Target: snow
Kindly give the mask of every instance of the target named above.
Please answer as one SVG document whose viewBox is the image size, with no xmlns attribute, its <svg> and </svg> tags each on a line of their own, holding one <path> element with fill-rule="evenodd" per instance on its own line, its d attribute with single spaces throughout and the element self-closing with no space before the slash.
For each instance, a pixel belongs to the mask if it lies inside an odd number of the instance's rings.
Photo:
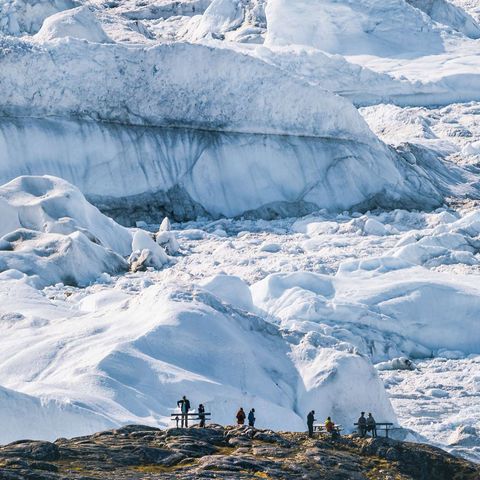
<svg viewBox="0 0 480 480">
<path fill-rule="evenodd" d="M 50 233 L 68 234 L 78 230 L 83 232 L 97 243 L 125 255 L 130 252 L 131 236 L 130 232 L 99 212 L 99 210 L 88 203 L 80 191 L 72 185 L 62 179 L 49 176 L 38 177 L 30 176 L 22 176 L 0 187 L 0 196 L 2 204 L 2 217 L 9 219 L 5 224 L 2 220 L 0 234 L 4 235 L 18 228 L 23 228 Z"/>
<path fill-rule="evenodd" d="M 110 45 L 87 42 L 71 38 L 39 45 L 30 40 L 21 40 L 4 37 L 1 42 L 2 51 L 0 81 L 9 94 L 2 99 L 1 110 L 14 115 L 27 112 L 36 112 L 38 116 L 60 116 L 117 122 L 121 124 L 192 128 L 226 132 L 265 134 L 286 134 L 358 141 L 360 135 L 364 143 L 375 138 L 350 102 L 327 91 L 321 91 L 300 80 L 249 55 L 232 50 L 198 44 L 176 43 L 134 48 L 121 44 Z M 69 91 L 61 96 L 57 89 L 60 83 Z M 287 96 L 289 103 L 281 102 Z"/>
<path fill-rule="evenodd" d="M 383 392 L 383 388 L 372 366 L 362 357 L 344 352 L 324 352 L 324 360 L 310 366 L 305 365 L 306 357 L 313 355 L 310 338 L 295 346 L 295 361 L 289 357 L 290 343 L 274 326 L 257 317 L 220 303 L 211 295 L 194 290 L 178 289 L 159 284 L 146 288 L 137 297 L 117 283 L 116 287 L 127 295 L 99 296 L 95 290 L 78 294 L 82 297 L 81 309 L 75 308 L 75 294 L 62 301 L 37 294 L 35 310 L 46 316 L 45 321 L 33 323 L 28 301 L 22 302 L 22 292 L 11 292 L 2 312 L 3 319 L 12 307 L 23 325 L 32 324 L 19 339 L 14 329 L 8 329 L 2 342 L 6 350 L 5 360 L 0 366 L 3 383 L 33 395 L 41 395 L 46 398 L 70 398 L 72 403 L 102 414 L 109 423 L 139 422 L 166 425 L 177 398 L 187 391 L 192 402 L 203 403 L 214 412 L 214 420 L 225 424 L 231 421 L 238 403 L 255 404 L 260 424 L 275 428 L 303 429 L 303 413 L 322 400 L 323 409 L 333 411 L 340 420 L 352 423 L 354 412 L 366 404 L 374 405 L 383 414 L 394 420 L 394 415 Z M 357 398 L 345 399 L 345 404 L 333 406 L 336 391 L 344 390 L 359 369 L 365 374 L 369 388 L 362 390 Z M 32 352 L 40 359 L 32 365 L 24 362 Z M 299 380 L 302 376 L 307 376 L 304 388 Z M 89 298 L 95 296 L 94 311 Z"/>
<path fill-rule="evenodd" d="M 5 0 L 0 6 L 0 31 L 13 35 L 21 35 L 26 33 L 33 34 L 37 33 L 45 20 L 56 13 L 74 8 L 78 4 L 70 0 Z"/>
<path fill-rule="evenodd" d="M 281 2 L 244 1 L 218 0 L 158 4 L 155 8 L 128 1 L 115 5 L 46 3 L 54 10 L 38 29 L 22 27 L 23 38 L 2 36 L 0 83 L 8 95 L 2 100 L 0 130 L 0 182 L 25 174 L 61 176 L 80 188 L 89 199 L 123 223 L 158 221 L 165 213 L 181 220 L 208 215 L 214 218 L 247 214 L 265 217 L 301 215 L 322 207 L 332 211 L 372 207 L 435 207 L 452 192 L 440 185 L 434 171 L 426 171 L 380 143 L 350 102 L 370 104 L 388 100 L 398 103 L 427 103 L 477 98 L 479 88 L 474 42 L 461 34 L 473 35 L 475 21 L 459 8 L 438 0 L 433 6 L 418 5 L 425 13 L 399 0 L 350 2 Z M 406 62 L 443 62 L 442 55 L 448 56 L 448 71 L 421 81 L 400 69 L 410 69 Z M 28 2 L 15 1 L 7 6 L 9 21 L 30 8 Z M 162 36 L 168 26 L 177 32 L 174 37 Z M 410 52 L 404 60 L 397 57 L 402 51 Z M 456 183 L 457 172 L 446 183 Z M 360 52 L 341 50 L 355 46 Z M 439 25 L 440 17 L 451 27 Z M 423 52 L 412 51 L 421 45 Z"/>
<path fill-rule="evenodd" d="M 242 24 L 244 16 L 243 10 L 240 2 L 233 0 L 214 0 L 205 11 L 195 32 L 193 35 L 197 38 L 202 38 L 209 34 L 217 38 L 227 32 L 236 29 Z"/>
<path fill-rule="evenodd" d="M 253 311 L 254 308 L 251 293 L 247 284 L 240 278 L 235 276 L 218 274 L 210 278 L 203 280 L 200 284 L 204 289 L 223 301 L 238 308 L 248 311 Z"/>
<path fill-rule="evenodd" d="M 276 253 L 280 251 L 281 249 L 281 245 L 274 243 L 265 243 L 261 246 L 260 250 L 264 252 L 272 253 Z"/>
<path fill-rule="evenodd" d="M 30 177 L 18 178 L 0 188 L 0 209 L 2 216 L 0 227 L 2 238 L 0 254 L 0 271 L 15 269 L 32 277 L 32 281 L 39 287 L 58 283 L 86 286 L 104 273 L 117 274 L 127 269 L 127 264 L 122 256 L 130 252 L 131 235 L 127 230 L 103 215 L 94 207 L 87 202 L 79 190 L 63 180 L 53 177 Z"/>
<path fill-rule="evenodd" d="M 303 0 L 292 2 L 285 0 L 269 0 L 266 11 L 268 21 L 267 44 L 280 45 L 296 44 L 313 46 L 327 52 L 347 55 L 366 54 L 375 55 L 388 53 L 398 55 L 403 53 L 438 52 L 442 50 L 442 39 L 439 31 L 426 15 L 401 0 L 361 0 L 353 2 L 348 0 L 330 1 Z"/>
<path fill-rule="evenodd" d="M 268 25 L 265 44 L 273 50 L 280 47 L 300 46 L 342 56 L 348 63 L 361 65 L 366 71 L 358 84 L 358 73 L 352 68 L 347 68 L 336 59 L 337 81 L 346 84 L 353 74 L 357 79 L 357 85 L 348 90 L 332 89 L 346 95 L 361 104 L 367 102 L 380 103 L 382 94 L 384 102 L 400 104 L 404 106 L 447 104 L 460 101 L 479 100 L 480 83 L 479 70 L 480 60 L 477 43 L 468 37 L 479 38 L 479 24 L 461 9 L 443 1 L 430 2 L 395 0 L 326 1 L 306 0 L 291 2 L 284 0 L 273 0 L 268 2 L 266 10 Z M 365 96 L 366 92 L 378 94 L 376 100 Z M 380 76 L 375 77 L 373 73 L 389 75 L 390 81 Z M 309 60 L 301 65 L 309 66 Z M 433 16 L 428 16 L 422 9 Z M 392 83 L 392 78 L 398 81 Z"/>
<path fill-rule="evenodd" d="M 374 219 L 370 218 L 365 222 L 364 229 L 365 234 L 370 235 L 384 236 L 387 232 L 383 224 Z"/>
<path fill-rule="evenodd" d="M 450 362 L 469 362 L 479 350 L 477 266 L 467 262 L 416 265 L 392 255 L 408 240 L 417 242 L 439 230 L 473 239 L 478 233 L 478 210 L 439 210 L 432 213 L 397 211 L 334 214 L 323 211 L 317 215 L 273 221 L 226 219 L 175 224 L 165 221 L 148 229 L 174 235 L 182 244 L 174 262 L 160 269 L 106 277 L 84 288 L 59 285 L 36 289 L 28 277 L 11 270 L 0 274 L 2 350 L 6 352 L 0 364 L 1 386 L 44 403 L 68 404 L 76 413 L 80 408 L 93 419 L 100 417 L 105 427 L 131 422 L 167 426 L 177 399 L 186 393 L 194 405 L 205 403 L 217 423 L 232 423 L 239 405 L 255 407 L 260 427 L 303 430 L 305 413 L 314 408 L 319 419 L 331 415 L 349 431 L 359 411 L 372 410 L 377 418 L 399 422 L 435 443 L 475 459 L 472 448 L 447 445 L 452 423 L 446 408 L 439 410 L 440 425 L 430 422 L 416 426 L 408 416 L 414 414 L 392 394 L 396 384 L 385 375 L 426 375 L 423 358 L 434 356 Z M 458 396 L 446 383 L 422 379 L 423 393 L 418 392 L 418 400 L 453 402 Z M 158 246 L 148 232 L 136 228 L 132 248 Z M 53 424 L 30 431 L 36 438 L 52 438 L 66 432 Z M 390 232 L 382 237 L 365 231 L 364 226 L 370 218 Z M 104 426 L 86 422 L 81 430 L 76 419 L 70 422 L 71 431 L 93 431 Z M 469 411 L 467 421 L 476 426 L 478 417 L 462 395 L 461 408 Z M 467 391 L 475 386 L 475 374 L 457 379 Z M 415 359 L 416 370 L 388 370 L 405 366 L 405 358 Z M 275 254 L 262 251 L 263 244 L 282 245 Z M 41 414 L 55 419 L 56 412 L 45 410 Z M 225 235 L 213 234 L 221 228 Z M 437 426 L 442 433 L 437 440 Z"/>
<path fill-rule="evenodd" d="M 59 12 L 46 19 L 40 32 L 33 36 L 3 38 L 0 77 L 3 89 L 9 93 L 0 107 L 6 117 L 0 123 L 1 139 L 0 178 L 2 182 L 24 174 L 53 174 L 74 183 L 98 206 L 127 215 L 125 204 L 133 211 L 154 198 L 161 215 L 169 213 L 182 220 L 205 214 L 215 217 L 254 214 L 265 217 L 306 213 L 317 207 L 336 211 L 363 205 L 415 207 L 440 205 L 443 193 L 431 184 L 436 182 L 377 140 L 347 98 L 362 102 L 391 96 L 407 100 L 418 94 L 438 99 L 437 85 L 418 85 L 384 76 L 314 49 L 299 50 L 295 45 L 259 47 L 215 40 L 197 40 L 193 43 L 154 41 L 150 34 L 138 41 L 139 30 L 153 28 L 153 19 L 143 15 L 127 1 L 118 11 L 85 5 Z M 263 5 L 223 0 L 200 6 L 199 15 L 187 16 L 198 27 L 214 33 L 236 28 L 238 21 L 261 23 Z M 417 10 L 404 5 L 405 14 L 413 25 L 427 26 L 436 39 L 437 27 Z M 288 8 L 273 1 L 267 4 L 268 35 L 274 35 L 275 27 L 272 11 L 290 16 Z M 119 35 L 127 35 L 125 28 L 133 33 L 130 42 L 120 40 Z M 374 19 L 385 13 L 385 6 L 372 13 Z M 134 220 L 159 221 L 150 212 L 148 217 Z M 312 184 L 311 178 L 324 179 L 320 184 Z M 125 23 L 126 15 L 138 24 Z M 177 6 L 189 10 L 192 4 Z"/>
<path fill-rule="evenodd" d="M 446 0 L 407 0 L 411 5 L 425 12 L 434 21 L 447 25 L 471 38 L 475 39 L 480 38 L 480 25 L 465 10 L 451 2 Z"/>
<path fill-rule="evenodd" d="M 416 368 L 415 364 L 412 361 L 405 357 L 401 357 L 399 358 L 395 358 L 389 361 L 379 363 L 375 365 L 377 369 L 382 371 L 385 370 L 415 370 Z"/>
<path fill-rule="evenodd" d="M 168 257 L 164 249 L 154 241 L 152 237 L 146 232 L 142 230 L 137 230 L 133 236 L 132 245 L 132 256 L 140 256 L 141 253 L 146 250 L 150 253 L 149 263 L 153 266 L 160 268 L 164 264 L 168 262 Z"/>
<path fill-rule="evenodd" d="M 26 438 L 48 440 L 54 441 L 58 436 L 67 437 L 78 435 L 87 434 L 94 431 L 112 428 L 113 424 L 101 416 L 82 407 L 56 401 L 42 401 L 37 398 L 0 387 L 0 399 L 2 406 L 1 420 L 2 424 L 2 444 Z"/>
<path fill-rule="evenodd" d="M 172 255 L 178 253 L 180 249 L 180 245 L 176 237 L 175 233 L 171 231 L 171 226 L 169 218 L 165 217 L 162 222 L 156 235 L 155 238 L 156 243 L 163 247 L 166 251 L 168 253 Z"/>
<path fill-rule="evenodd" d="M 380 372 L 385 384 L 395 410 L 400 413 L 400 421 L 405 427 L 409 427 L 428 439 L 432 443 L 445 449 L 454 454 L 464 456 L 478 463 L 480 459 L 480 440 L 477 432 L 480 427 L 480 419 L 478 409 L 478 401 L 480 396 L 479 383 L 479 367 L 480 357 L 476 354 L 462 360 L 449 360 L 440 358 L 418 361 L 418 369 L 411 371 Z"/>
<path fill-rule="evenodd" d="M 472 290 L 467 279 L 462 290 L 458 284 L 450 285 L 447 279 L 438 274 L 433 278 L 426 272 L 405 265 L 390 267 L 383 259 L 362 263 L 355 261 L 342 264 L 336 278 L 309 273 L 307 277 L 300 273 L 290 274 L 275 274 L 252 286 L 252 294 L 255 304 L 285 325 L 302 321 L 319 323 L 322 329 L 326 325 L 332 326 L 344 323 L 398 335 L 432 350 L 441 348 L 458 349 L 467 352 L 476 352 L 480 347 L 478 332 L 480 333 L 476 315 L 480 307 L 477 290 Z M 452 318 L 462 317 L 464 329 L 459 331 Z M 382 352 L 388 341 L 374 346 L 375 351 Z M 352 342 L 365 351 L 365 345 L 352 339 Z M 407 350 L 407 356 L 416 352 Z"/>
<path fill-rule="evenodd" d="M 54 14 L 46 19 L 38 33 L 35 35 L 35 39 L 41 42 L 47 42 L 55 39 L 68 37 L 86 40 L 90 42 L 101 43 L 109 43 L 111 41 L 99 23 L 90 9 L 86 7 L 79 7 Z"/>
</svg>

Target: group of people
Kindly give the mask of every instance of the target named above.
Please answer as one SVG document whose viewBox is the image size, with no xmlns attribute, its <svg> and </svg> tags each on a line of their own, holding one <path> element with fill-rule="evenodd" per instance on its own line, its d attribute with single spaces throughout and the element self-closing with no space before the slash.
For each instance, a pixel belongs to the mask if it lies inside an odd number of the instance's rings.
<svg viewBox="0 0 480 480">
<path fill-rule="evenodd" d="M 377 437 L 376 422 L 374 418 L 370 412 L 366 418 L 365 416 L 365 412 L 361 412 L 361 416 L 359 418 L 357 422 L 359 435 L 363 438 L 366 436 L 367 432 L 371 432 L 372 437 Z"/>
<path fill-rule="evenodd" d="M 359 435 L 363 438 L 366 436 L 367 432 L 371 432 L 372 437 L 377 437 L 376 421 L 370 412 L 366 418 L 365 416 L 365 412 L 361 412 L 361 415 L 357 422 Z M 307 418 L 308 433 L 310 437 L 313 437 L 314 431 L 315 413 L 314 409 L 308 413 Z M 330 416 L 325 420 L 325 430 L 333 436 L 338 435 L 338 429 L 335 425 Z"/>
<path fill-rule="evenodd" d="M 315 413 L 314 409 L 308 413 L 307 417 L 307 421 L 308 431 L 309 437 L 313 437 L 314 431 Z M 325 422 L 325 430 L 333 436 L 336 436 L 338 433 L 338 428 L 332 420 L 330 416 L 328 416 Z"/>
<path fill-rule="evenodd" d="M 357 422 L 359 434 L 362 438 L 366 436 L 367 432 L 371 432 L 372 436 L 377 438 L 376 421 L 370 412 L 366 418 L 364 412 L 362 412 Z M 254 428 L 256 420 L 254 407 L 250 410 L 247 416 L 243 408 L 241 406 L 236 415 L 237 425 L 241 426 L 245 425 L 245 421 L 248 420 L 248 426 Z M 188 428 L 188 414 L 191 408 L 190 401 L 184 396 L 177 402 L 177 406 L 181 411 L 181 428 Z M 313 438 L 314 431 L 315 411 L 311 410 L 307 416 L 308 435 Z M 335 425 L 330 416 L 325 420 L 325 430 L 333 436 L 338 433 L 338 429 Z M 205 408 L 203 404 L 199 404 L 197 411 L 199 422 L 199 427 L 205 427 Z"/>
<path fill-rule="evenodd" d="M 253 407 L 250 411 L 247 417 L 242 407 L 241 406 L 236 415 L 237 424 L 241 426 L 245 424 L 245 420 L 248 419 L 248 426 L 254 428 L 256 419 L 255 414 L 255 410 Z"/>
<path fill-rule="evenodd" d="M 180 408 L 181 414 L 181 428 L 188 428 L 188 415 L 191 408 L 190 402 L 185 395 L 177 402 L 177 407 Z M 248 418 L 241 406 L 236 415 L 237 425 L 244 425 L 246 420 L 248 420 L 248 426 L 254 428 L 256 419 L 255 414 L 255 410 L 253 407 L 248 414 Z M 203 404 L 200 404 L 197 410 L 198 418 L 200 421 L 199 426 L 203 428 L 205 425 L 206 416 L 205 413 L 205 408 Z"/>
</svg>

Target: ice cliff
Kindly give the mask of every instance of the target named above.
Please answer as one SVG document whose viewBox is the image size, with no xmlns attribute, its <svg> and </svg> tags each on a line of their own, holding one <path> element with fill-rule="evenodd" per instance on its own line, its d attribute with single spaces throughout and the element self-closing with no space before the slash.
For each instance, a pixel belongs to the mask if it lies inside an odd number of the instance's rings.
<svg viewBox="0 0 480 480">
<path fill-rule="evenodd" d="M 19 175 L 51 174 L 64 178 L 78 186 L 94 203 L 121 221 L 130 222 L 134 217 L 158 221 L 165 212 L 179 219 L 203 216 L 235 216 L 245 214 L 267 217 L 308 212 L 320 208 L 338 210 L 376 206 L 431 207 L 441 203 L 442 193 L 424 171 L 384 145 L 369 129 L 350 101 L 312 83 L 261 55 L 213 44 L 149 42 L 138 44 L 115 41 L 100 12 L 85 6 L 59 12 L 47 18 L 35 36 L 21 38 L 5 36 L 0 39 L 0 86 L 4 93 L 0 106 L 0 181 L 5 182 Z"/>
</svg>

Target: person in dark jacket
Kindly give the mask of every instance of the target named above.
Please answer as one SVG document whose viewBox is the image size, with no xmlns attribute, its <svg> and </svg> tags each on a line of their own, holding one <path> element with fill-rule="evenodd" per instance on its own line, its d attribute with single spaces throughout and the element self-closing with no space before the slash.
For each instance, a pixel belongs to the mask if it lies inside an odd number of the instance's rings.
<svg viewBox="0 0 480 480">
<path fill-rule="evenodd" d="M 236 415 L 237 423 L 239 425 L 244 425 L 244 424 L 246 417 L 245 413 L 242 407 L 240 407 L 240 408 Z"/>
<path fill-rule="evenodd" d="M 177 408 L 178 406 L 181 410 L 181 427 L 184 428 L 188 428 L 188 413 L 190 409 L 190 401 L 186 398 L 185 394 L 180 401 L 177 402 Z"/>
<path fill-rule="evenodd" d="M 252 408 L 249 413 L 248 416 L 248 421 L 249 427 L 250 427 L 254 428 L 256 419 L 255 416 L 255 410 L 256 409 Z"/>
<path fill-rule="evenodd" d="M 205 406 L 204 408 L 203 404 L 200 404 L 198 408 L 198 415 L 200 420 L 199 427 L 201 428 L 205 428 Z"/>
<path fill-rule="evenodd" d="M 367 429 L 367 422 L 365 416 L 365 412 L 361 412 L 361 416 L 359 418 L 357 422 L 358 426 L 358 430 L 360 435 L 362 438 L 365 437 Z"/>
<path fill-rule="evenodd" d="M 308 433 L 309 437 L 313 437 L 313 426 L 315 421 L 314 414 L 315 416 L 315 411 L 313 410 L 308 413 L 307 418 Z"/>
<path fill-rule="evenodd" d="M 368 413 L 368 416 L 366 420 L 366 427 L 367 431 L 372 433 L 372 437 L 374 438 L 377 437 L 376 424 L 376 422 L 374 418 L 371 413 Z"/>
</svg>

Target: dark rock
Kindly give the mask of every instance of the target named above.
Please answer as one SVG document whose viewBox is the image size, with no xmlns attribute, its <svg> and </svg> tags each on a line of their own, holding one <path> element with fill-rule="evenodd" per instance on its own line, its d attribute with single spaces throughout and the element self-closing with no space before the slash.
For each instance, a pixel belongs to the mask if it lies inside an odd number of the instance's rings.
<svg viewBox="0 0 480 480">
<path fill-rule="evenodd" d="M 24 441 L 15 442 L 0 448 L 0 456 L 6 457 L 11 456 L 27 458 L 46 461 L 53 461 L 58 460 L 59 456 L 58 446 L 53 443 L 41 441 L 37 441 L 23 440 Z"/>
<path fill-rule="evenodd" d="M 50 463 L 42 462 L 32 462 L 31 464 L 30 462 L 30 467 L 34 470 L 41 470 L 46 471 L 55 472 L 59 471 L 57 466 Z"/>
<path fill-rule="evenodd" d="M 430 446 L 406 443 L 385 439 L 362 439 L 347 435 L 336 439 L 325 436 L 312 439 L 301 433 L 278 433 L 267 430 L 254 430 L 242 427 L 219 427 L 160 430 L 142 426 L 133 425 L 111 431 L 70 439 L 60 439 L 54 443 L 23 440 L 0 448 L 0 480 L 135 480 L 148 479 L 177 480 L 217 479 L 251 480 L 255 478 L 269 478 L 279 480 L 368 480 L 402 479 L 408 480 L 480 480 L 479 466 Z"/>
</svg>

